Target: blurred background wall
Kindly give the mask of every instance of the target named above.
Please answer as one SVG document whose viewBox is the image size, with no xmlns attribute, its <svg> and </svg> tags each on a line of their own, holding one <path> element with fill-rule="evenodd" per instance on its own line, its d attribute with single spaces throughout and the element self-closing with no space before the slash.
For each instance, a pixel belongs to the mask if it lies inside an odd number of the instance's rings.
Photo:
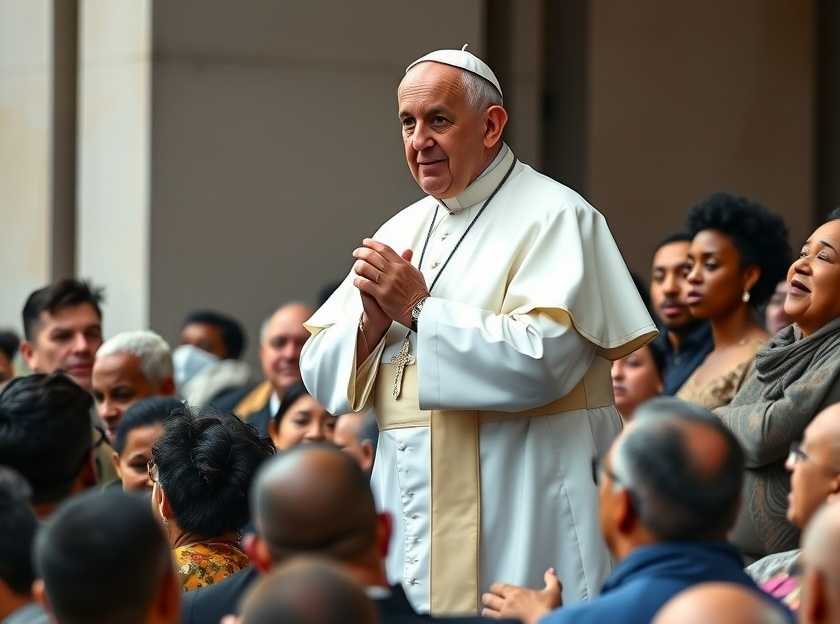
<svg viewBox="0 0 840 624">
<path fill-rule="evenodd" d="M 106 286 L 106 334 L 147 325 L 174 340 L 182 317 L 191 309 L 210 306 L 241 318 L 250 332 L 252 360 L 259 322 L 279 304 L 292 299 L 314 302 L 320 287 L 345 275 L 353 247 L 390 215 L 421 196 L 403 161 L 394 92 L 406 64 L 429 50 L 465 44 L 490 62 L 502 81 L 511 118 L 507 140 L 522 159 L 583 193 L 606 216 L 631 267 L 646 275 L 652 244 L 681 225 L 686 209 L 712 191 L 727 190 L 756 197 L 787 218 L 795 248 L 820 216 L 840 202 L 838 108 L 840 9 L 831 0 L 713 0 L 703 3 L 656 0 L 474 0 L 414 2 L 390 0 L 284 2 L 279 0 L 0 0 L 0 218 L 4 233 L 0 254 L 0 325 L 20 329 L 19 312 L 27 292 L 57 277 L 75 274 Z"/>
</svg>

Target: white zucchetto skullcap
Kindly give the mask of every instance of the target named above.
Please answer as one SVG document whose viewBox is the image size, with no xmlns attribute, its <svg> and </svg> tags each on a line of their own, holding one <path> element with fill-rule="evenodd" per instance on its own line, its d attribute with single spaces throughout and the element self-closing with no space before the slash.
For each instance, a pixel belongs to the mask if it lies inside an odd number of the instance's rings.
<svg viewBox="0 0 840 624">
<path fill-rule="evenodd" d="M 498 91 L 503 96 L 500 84 L 494 73 L 486 63 L 465 49 L 469 44 L 465 44 L 461 50 L 444 49 L 435 51 L 427 54 L 411 63 L 406 69 L 406 73 L 415 66 L 424 62 L 436 62 L 463 69 L 481 77 L 491 83 Z"/>
</svg>

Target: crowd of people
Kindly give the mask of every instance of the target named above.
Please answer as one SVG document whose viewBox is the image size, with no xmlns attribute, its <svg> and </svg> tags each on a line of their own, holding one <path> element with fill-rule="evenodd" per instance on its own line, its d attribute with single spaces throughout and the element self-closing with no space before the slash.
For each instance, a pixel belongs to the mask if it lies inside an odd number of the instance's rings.
<svg viewBox="0 0 840 624">
<path fill-rule="evenodd" d="M 195 310 L 185 316 L 175 348 L 146 328 L 104 337 L 103 292 L 85 281 L 65 278 L 34 291 L 22 305 L 22 340 L 11 330 L 0 334 L 0 623 L 204 624 L 468 622 L 579 623 L 819 623 L 840 621 L 840 392 L 840 210 L 834 212 L 804 241 L 791 241 L 783 219 L 754 200 L 718 192 L 687 210 L 683 231 L 668 234 L 651 253 L 649 286 L 634 280 L 660 332 L 654 341 L 642 304 L 618 337 L 581 312 L 618 312 L 603 284 L 586 284 L 589 275 L 621 287 L 629 276 L 581 271 L 586 298 L 539 293 L 542 307 L 527 300 L 535 282 L 511 277 L 515 312 L 488 317 L 430 294 L 460 242 L 514 170 L 531 179 L 500 139 L 506 118 L 496 77 L 463 50 L 424 59 L 400 96 L 406 146 L 424 136 L 422 98 L 442 83 L 468 107 L 490 107 L 481 168 L 461 181 L 483 204 L 447 257 L 440 254 L 458 217 L 457 205 L 426 236 L 437 274 L 428 289 L 411 256 L 368 238 L 355 253 L 354 273 L 336 290 L 327 288 L 318 311 L 302 303 L 285 303 L 259 327 L 259 375 L 242 360 L 247 336 L 240 322 L 216 310 Z M 521 568 L 554 530 L 574 561 L 554 561 L 557 568 L 517 570 L 517 579 L 542 575 L 541 589 L 507 581 L 506 563 Z M 536 237 L 506 270 L 512 275 L 557 252 L 557 240 Z M 455 592 L 469 574 L 479 576 L 480 608 L 448 611 L 434 605 L 471 604 L 473 597 Z M 438 183 L 440 160 L 414 161 L 412 171 L 424 191 Z M 424 525 L 421 494 L 436 466 L 450 469 L 433 483 L 431 526 Z M 420 296 L 391 298 L 392 268 L 418 287 Z M 602 240 L 580 253 L 584 265 L 599 263 L 593 249 L 623 263 L 615 249 Z M 603 239 L 608 232 L 589 207 L 580 220 Z M 494 579 L 477 565 L 472 552 L 494 553 Z M 434 132 L 449 133 L 444 107 L 431 116 Z M 422 358 L 446 368 L 433 372 L 406 368 Z M 439 500 L 460 505 L 438 526 Z M 434 342 L 422 343 L 418 331 L 434 318 Z M 513 391 L 545 398 L 534 410 Z M 602 393 L 597 381 L 610 365 L 612 386 Z M 420 551 L 427 534 L 448 548 Z M 395 496 L 401 513 L 382 505 L 381 492 Z M 339 317 L 344 303 L 358 312 L 353 323 Z M 473 74 L 461 94 L 457 67 Z M 475 370 L 459 370 L 458 357 L 470 355 Z M 544 386 L 557 377 L 573 379 L 562 389 Z M 556 435 L 579 448 L 552 448 Z M 425 590 L 450 573 L 451 586 Z M 568 515 L 562 530 L 544 519 Z M 569 570 L 583 579 L 571 592 Z M 422 431 L 451 425 L 446 436 Z M 577 502 L 596 503 L 593 517 Z M 442 398 L 428 396 L 429 378 Z M 498 542 L 481 545 L 482 530 Z"/>
</svg>

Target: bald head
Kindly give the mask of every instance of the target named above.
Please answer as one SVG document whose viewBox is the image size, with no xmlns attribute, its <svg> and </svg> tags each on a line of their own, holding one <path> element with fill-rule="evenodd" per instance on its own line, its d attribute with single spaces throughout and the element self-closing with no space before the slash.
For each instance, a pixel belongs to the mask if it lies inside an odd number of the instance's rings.
<svg viewBox="0 0 840 624">
<path fill-rule="evenodd" d="M 634 419 L 616 442 L 610 455 L 613 469 L 619 481 L 632 490 L 636 498 L 636 512 L 645 528 L 659 540 L 724 539 L 737 514 L 742 484 L 744 459 L 741 447 L 729 429 L 715 416 L 703 408 L 672 398 L 660 398 L 643 404 L 637 409 Z"/>
<path fill-rule="evenodd" d="M 260 359 L 264 375 L 278 395 L 282 396 L 287 388 L 301 380 L 299 361 L 301 351 L 310 334 L 302 324 L 314 313 L 310 307 L 300 303 L 291 303 L 281 307 L 263 323 L 261 330 Z"/>
<path fill-rule="evenodd" d="M 809 455 L 815 456 L 820 455 L 818 459 L 827 465 L 840 467 L 840 402 L 826 408 L 816 416 L 806 429 L 803 440 L 808 445 Z"/>
<path fill-rule="evenodd" d="M 302 553 L 322 556 L 343 561 L 353 561 L 369 554 L 376 541 L 377 516 L 371 491 L 365 475 L 351 456 L 333 447 L 318 445 L 300 445 L 270 460 L 258 474 L 252 499 L 254 503 L 254 515 L 258 532 L 271 550 L 274 560 L 278 561 Z"/>
<path fill-rule="evenodd" d="M 836 588 L 840 594 L 840 559 L 837 555 L 840 550 L 840 503 L 828 503 L 818 510 L 805 530 L 802 541 L 802 552 L 803 562 L 807 570 L 820 570 L 829 577 L 835 579 Z"/>
<path fill-rule="evenodd" d="M 278 622 L 289 624 L 344 624 L 350 622 L 357 624 L 375 624 L 377 617 L 376 608 L 360 586 L 348 576 L 324 561 L 300 559 L 279 567 L 261 578 L 244 602 L 240 624 L 274 624 Z"/>
<path fill-rule="evenodd" d="M 773 605 L 769 600 L 762 598 L 758 591 L 734 584 L 722 583 L 706 583 L 691 588 L 679 594 L 665 605 L 658 613 L 654 620 L 654 624 L 760 624 L 784 624 L 788 621 L 779 607 Z"/>
</svg>

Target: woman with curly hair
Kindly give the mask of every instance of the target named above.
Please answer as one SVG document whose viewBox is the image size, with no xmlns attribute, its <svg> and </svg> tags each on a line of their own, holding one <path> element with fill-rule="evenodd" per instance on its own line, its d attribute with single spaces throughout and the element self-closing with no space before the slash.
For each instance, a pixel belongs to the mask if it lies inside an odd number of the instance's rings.
<svg viewBox="0 0 840 624">
<path fill-rule="evenodd" d="M 788 292 L 784 307 L 793 324 L 781 330 L 755 358 L 755 365 L 738 393 L 729 405 L 716 411 L 721 420 L 732 430 L 744 449 L 746 470 L 742 506 L 732 536 L 734 542 L 749 559 L 796 548 L 798 541 L 798 530 L 787 520 L 790 479 L 786 471 L 801 463 L 805 464 L 799 476 L 813 470 L 840 476 L 840 467 L 834 466 L 805 442 L 799 444 L 805 429 L 817 414 L 830 405 L 840 402 L 840 211 L 835 211 L 807 240 L 787 273 Z"/>
<path fill-rule="evenodd" d="M 770 337 L 759 321 L 755 310 L 768 301 L 791 261 L 785 222 L 759 204 L 744 198 L 718 192 L 691 209 L 688 216 L 687 229 L 692 237 L 688 263 L 690 270 L 687 278 L 690 290 L 686 299 L 694 318 L 709 320 L 712 329 L 714 348 L 677 393 L 679 398 L 713 409 L 726 405 L 731 401 L 745 379 L 756 353 Z"/>
<path fill-rule="evenodd" d="M 275 452 L 270 440 L 260 437 L 255 429 L 233 415 L 208 412 L 195 413 L 186 405 L 171 411 L 162 435 L 152 448 L 152 457 L 148 467 L 150 479 L 153 483 L 152 504 L 166 528 L 184 591 L 190 591 L 218 582 L 249 565 L 248 557 L 241 548 L 239 531 L 249 520 L 248 495 L 252 481 L 261 463 Z"/>
</svg>

